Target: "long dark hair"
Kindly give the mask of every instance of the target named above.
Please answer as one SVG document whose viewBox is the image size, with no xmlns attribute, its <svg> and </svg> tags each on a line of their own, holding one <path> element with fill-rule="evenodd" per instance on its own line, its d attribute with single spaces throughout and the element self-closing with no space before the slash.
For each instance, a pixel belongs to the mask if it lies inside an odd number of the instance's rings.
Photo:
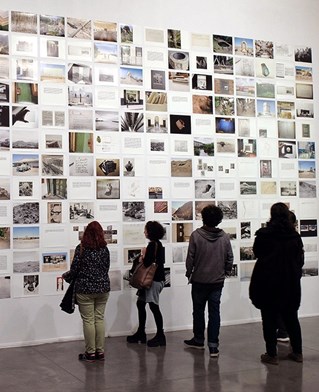
<svg viewBox="0 0 319 392">
<path fill-rule="evenodd" d="M 89 223 L 84 232 L 83 237 L 81 241 L 81 246 L 84 248 L 97 249 L 105 247 L 107 244 L 105 240 L 104 235 L 103 229 L 99 222 L 95 221 L 94 221 L 90 223 Z"/>
<path fill-rule="evenodd" d="M 284 231 L 288 231 L 295 230 L 295 228 L 291 218 L 291 213 L 287 205 L 281 202 L 279 202 L 272 205 L 270 210 L 270 214 L 271 216 L 269 221 L 267 224 L 268 227 L 276 228 L 278 230 Z"/>
</svg>

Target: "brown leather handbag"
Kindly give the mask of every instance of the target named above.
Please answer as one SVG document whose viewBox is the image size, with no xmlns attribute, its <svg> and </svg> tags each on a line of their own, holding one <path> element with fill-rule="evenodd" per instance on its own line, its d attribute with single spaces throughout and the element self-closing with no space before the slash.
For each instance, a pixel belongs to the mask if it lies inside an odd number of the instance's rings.
<svg viewBox="0 0 319 392">
<path fill-rule="evenodd" d="M 129 280 L 129 284 L 133 287 L 139 289 L 149 289 L 152 285 L 154 277 L 157 267 L 156 259 L 157 249 L 157 243 L 154 244 L 156 244 L 154 257 L 154 261 L 150 266 L 146 267 L 145 266 L 143 262 L 139 262 L 136 266 L 134 271 L 132 275 Z"/>
</svg>

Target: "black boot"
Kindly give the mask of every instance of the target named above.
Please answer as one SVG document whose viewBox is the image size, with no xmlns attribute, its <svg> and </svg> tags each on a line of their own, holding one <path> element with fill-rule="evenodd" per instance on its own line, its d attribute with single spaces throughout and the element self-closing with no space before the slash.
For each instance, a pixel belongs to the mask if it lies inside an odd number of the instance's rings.
<svg viewBox="0 0 319 392">
<path fill-rule="evenodd" d="M 130 343 L 141 343 L 145 344 L 146 342 L 146 336 L 145 331 L 137 330 L 138 331 L 134 334 L 130 336 L 127 336 L 127 342 Z"/>
<path fill-rule="evenodd" d="M 163 331 L 159 331 L 161 332 L 157 332 L 155 336 L 151 339 L 147 341 L 147 346 L 150 347 L 166 346 L 166 338 Z"/>
</svg>

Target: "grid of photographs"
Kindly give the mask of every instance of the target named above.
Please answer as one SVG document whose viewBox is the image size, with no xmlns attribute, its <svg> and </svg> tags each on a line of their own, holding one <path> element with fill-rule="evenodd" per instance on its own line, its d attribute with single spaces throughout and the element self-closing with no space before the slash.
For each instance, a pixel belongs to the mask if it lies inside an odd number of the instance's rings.
<svg viewBox="0 0 319 392">
<path fill-rule="evenodd" d="M 312 50 L 310 46 L 217 34 L 201 34 L 175 29 L 154 29 L 112 21 L 91 20 L 69 17 L 0 10 L 0 22 L 0 298 L 62 294 L 66 287 L 60 275 L 69 268 L 74 250 L 90 220 L 99 220 L 103 226 L 111 255 L 111 286 L 114 291 L 130 289 L 126 277 L 131 261 L 145 244 L 144 225 L 147 220 L 158 220 L 165 226 L 166 287 L 186 285 L 188 281 L 181 279 L 190 233 L 201 225 L 201 209 L 209 203 L 222 207 L 224 218 L 221 226 L 232 238 L 235 260 L 231 281 L 249 281 L 255 260 L 252 248 L 254 233 L 268 219 L 270 205 L 279 200 L 287 203 L 297 216 L 306 251 L 305 276 L 318 276 L 317 222 L 316 131 L 314 127 L 314 100 Z"/>
</svg>

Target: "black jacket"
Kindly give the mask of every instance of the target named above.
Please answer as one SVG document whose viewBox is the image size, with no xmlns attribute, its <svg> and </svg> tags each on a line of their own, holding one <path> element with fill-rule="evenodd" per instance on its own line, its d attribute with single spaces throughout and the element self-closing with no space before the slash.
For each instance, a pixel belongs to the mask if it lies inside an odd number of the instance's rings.
<svg viewBox="0 0 319 392">
<path fill-rule="evenodd" d="M 295 310 L 299 308 L 301 300 L 301 288 L 300 281 L 302 274 L 302 267 L 304 263 L 304 255 L 302 239 L 294 229 L 286 230 L 270 226 L 257 230 L 253 248 L 254 253 L 257 259 L 252 275 L 249 290 L 249 296 L 254 306 L 260 309 L 269 307 L 274 308 L 282 308 L 283 307 Z"/>
</svg>

